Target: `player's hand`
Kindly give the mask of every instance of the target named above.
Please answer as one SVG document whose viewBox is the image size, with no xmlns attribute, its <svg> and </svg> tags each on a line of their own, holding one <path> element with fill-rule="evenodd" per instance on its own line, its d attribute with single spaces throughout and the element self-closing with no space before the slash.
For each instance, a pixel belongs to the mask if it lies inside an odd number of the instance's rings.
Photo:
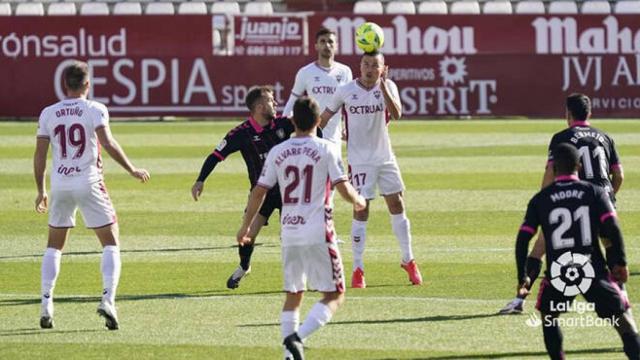
<svg viewBox="0 0 640 360">
<path fill-rule="evenodd" d="M 238 243 L 241 247 L 251 242 L 251 238 L 248 236 L 250 228 L 242 226 L 239 230 L 236 236 L 236 239 Z"/>
<path fill-rule="evenodd" d="M 135 170 L 131 171 L 130 175 L 138 179 L 143 183 L 145 183 L 150 180 L 150 176 L 147 170 L 143 169 L 133 169 Z"/>
<path fill-rule="evenodd" d="M 381 73 L 381 77 L 380 75 L 382 81 L 381 82 L 383 87 L 387 85 L 386 84 L 385 82 L 387 78 L 388 74 L 388 69 L 389 69 L 388 65 L 385 65 Z"/>
<path fill-rule="evenodd" d="M 200 181 L 196 181 L 193 185 L 191 189 L 191 193 L 194 200 L 194 201 L 198 201 L 198 200 L 202 193 L 204 186 L 204 182 Z"/>
<path fill-rule="evenodd" d="M 524 297 L 528 296 L 530 292 L 529 288 L 531 287 L 531 281 L 529 277 L 527 276 L 525 280 L 518 285 L 516 293 L 518 297 L 524 298 Z"/>
<path fill-rule="evenodd" d="M 618 282 L 625 283 L 627 282 L 629 274 L 629 270 L 627 266 L 615 265 L 611 271 L 611 272 L 613 276 Z"/>
<path fill-rule="evenodd" d="M 358 195 L 355 202 L 354 203 L 354 207 L 355 211 L 361 211 L 365 210 L 367 205 L 366 200 L 362 195 Z"/>
<path fill-rule="evenodd" d="M 39 192 L 35 200 L 35 208 L 36 212 L 41 213 L 45 213 L 48 207 L 48 196 L 46 192 L 41 193 Z"/>
</svg>

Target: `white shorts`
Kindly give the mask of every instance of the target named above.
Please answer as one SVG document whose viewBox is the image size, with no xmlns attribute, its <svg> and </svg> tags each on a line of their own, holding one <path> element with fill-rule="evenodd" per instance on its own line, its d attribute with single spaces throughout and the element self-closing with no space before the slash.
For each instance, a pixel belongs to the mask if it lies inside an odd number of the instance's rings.
<svg viewBox="0 0 640 360">
<path fill-rule="evenodd" d="M 367 165 L 349 165 L 349 179 L 354 188 L 366 199 L 371 200 L 376 197 L 376 189 L 378 186 L 381 195 L 388 195 L 398 193 L 404 191 L 404 185 L 399 168 L 395 161 L 373 166 Z"/>
<path fill-rule="evenodd" d="M 117 222 L 116 214 L 103 181 L 99 181 L 95 183 L 69 190 L 51 190 L 51 194 L 49 214 L 49 226 L 57 228 L 67 228 L 75 226 L 75 217 L 77 209 L 79 208 L 87 228 L 100 228 Z"/>
<path fill-rule="evenodd" d="M 286 292 L 295 293 L 306 290 L 306 284 L 308 280 L 311 289 L 323 292 L 344 292 L 345 288 L 344 283 L 344 274 L 342 262 L 339 250 L 335 243 L 323 243 L 321 244 L 294 246 L 286 246 L 282 248 L 282 255 L 284 279 L 284 289 Z"/>
</svg>

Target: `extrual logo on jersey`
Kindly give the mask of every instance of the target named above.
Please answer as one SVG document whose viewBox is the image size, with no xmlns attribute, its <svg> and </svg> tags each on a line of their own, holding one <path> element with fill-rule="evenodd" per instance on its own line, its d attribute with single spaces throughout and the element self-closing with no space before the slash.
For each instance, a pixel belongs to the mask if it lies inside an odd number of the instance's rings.
<svg viewBox="0 0 640 360">
<path fill-rule="evenodd" d="M 552 286 L 566 296 L 575 296 L 581 293 L 584 294 L 589 290 L 595 276 L 594 268 L 590 262 L 590 258 L 582 254 L 567 251 L 551 264 L 550 274 Z"/>
</svg>

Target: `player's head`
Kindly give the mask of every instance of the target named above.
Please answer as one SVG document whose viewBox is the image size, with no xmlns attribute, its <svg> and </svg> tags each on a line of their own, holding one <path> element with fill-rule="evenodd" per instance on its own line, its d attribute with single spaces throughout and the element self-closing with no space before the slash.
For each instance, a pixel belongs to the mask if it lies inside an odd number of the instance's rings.
<svg viewBox="0 0 640 360">
<path fill-rule="evenodd" d="M 73 63 L 65 68 L 63 73 L 64 85 L 67 93 L 80 94 L 84 94 L 88 91 L 89 87 L 89 68 L 87 62 L 75 61 Z"/>
<path fill-rule="evenodd" d="M 385 63 L 383 54 L 377 51 L 374 51 L 363 54 L 360 65 L 361 77 L 366 80 L 374 82 L 378 80 L 384 71 Z"/>
<path fill-rule="evenodd" d="M 335 56 L 337 43 L 336 40 L 336 33 L 333 31 L 323 27 L 317 31 L 315 38 L 315 49 L 317 53 L 319 58 L 331 59 Z"/>
<path fill-rule="evenodd" d="M 274 118 L 276 114 L 276 108 L 277 104 L 274 98 L 272 88 L 268 86 L 255 86 L 249 90 L 245 98 L 245 103 L 254 118 L 257 117 L 261 117 L 265 119 L 270 120 Z"/>
<path fill-rule="evenodd" d="M 577 172 L 580 165 L 580 162 L 578 150 L 573 146 L 567 143 L 562 143 L 557 145 L 553 151 L 553 163 L 554 171 L 556 176 L 563 175 L 567 175 L 572 174 Z"/>
<path fill-rule="evenodd" d="M 314 129 L 318 124 L 320 120 L 320 109 L 318 103 L 313 99 L 307 96 L 302 96 L 295 101 L 293 109 L 293 122 L 297 130 L 305 133 Z"/>
<path fill-rule="evenodd" d="M 588 96 L 580 93 L 573 93 L 567 97 L 566 102 L 566 114 L 568 122 L 575 121 L 584 121 L 588 119 L 591 115 L 591 102 Z"/>
</svg>

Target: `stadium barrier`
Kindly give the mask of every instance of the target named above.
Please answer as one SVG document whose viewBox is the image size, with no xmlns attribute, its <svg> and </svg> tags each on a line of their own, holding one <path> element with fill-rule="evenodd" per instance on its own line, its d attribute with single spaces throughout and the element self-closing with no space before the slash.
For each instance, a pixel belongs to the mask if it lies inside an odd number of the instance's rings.
<svg viewBox="0 0 640 360">
<path fill-rule="evenodd" d="M 364 21 L 374 21 L 384 28 L 386 41 L 382 50 L 391 69 L 389 75 L 399 86 L 406 117 L 473 116 L 508 116 L 557 117 L 563 114 L 563 98 L 569 93 L 579 91 L 592 96 L 594 113 L 599 117 L 640 117 L 640 25 L 634 15 L 485 15 L 481 16 L 363 15 L 340 13 L 294 13 L 269 16 L 218 15 L 43 17 L 7 17 L 0 22 L 0 74 L 5 83 L 0 92 L 0 117 L 34 117 L 45 106 L 64 96 L 60 79 L 63 67 L 73 58 L 85 60 L 91 65 L 93 84 L 91 97 L 108 105 L 113 116 L 245 116 L 243 100 L 248 88 L 255 84 L 273 84 L 277 100 L 282 106 L 288 97 L 297 69 L 315 58 L 314 33 L 322 25 L 338 33 L 339 60 L 351 66 L 356 77 L 359 73 L 359 51 L 352 40 L 355 28 Z"/>
</svg>

